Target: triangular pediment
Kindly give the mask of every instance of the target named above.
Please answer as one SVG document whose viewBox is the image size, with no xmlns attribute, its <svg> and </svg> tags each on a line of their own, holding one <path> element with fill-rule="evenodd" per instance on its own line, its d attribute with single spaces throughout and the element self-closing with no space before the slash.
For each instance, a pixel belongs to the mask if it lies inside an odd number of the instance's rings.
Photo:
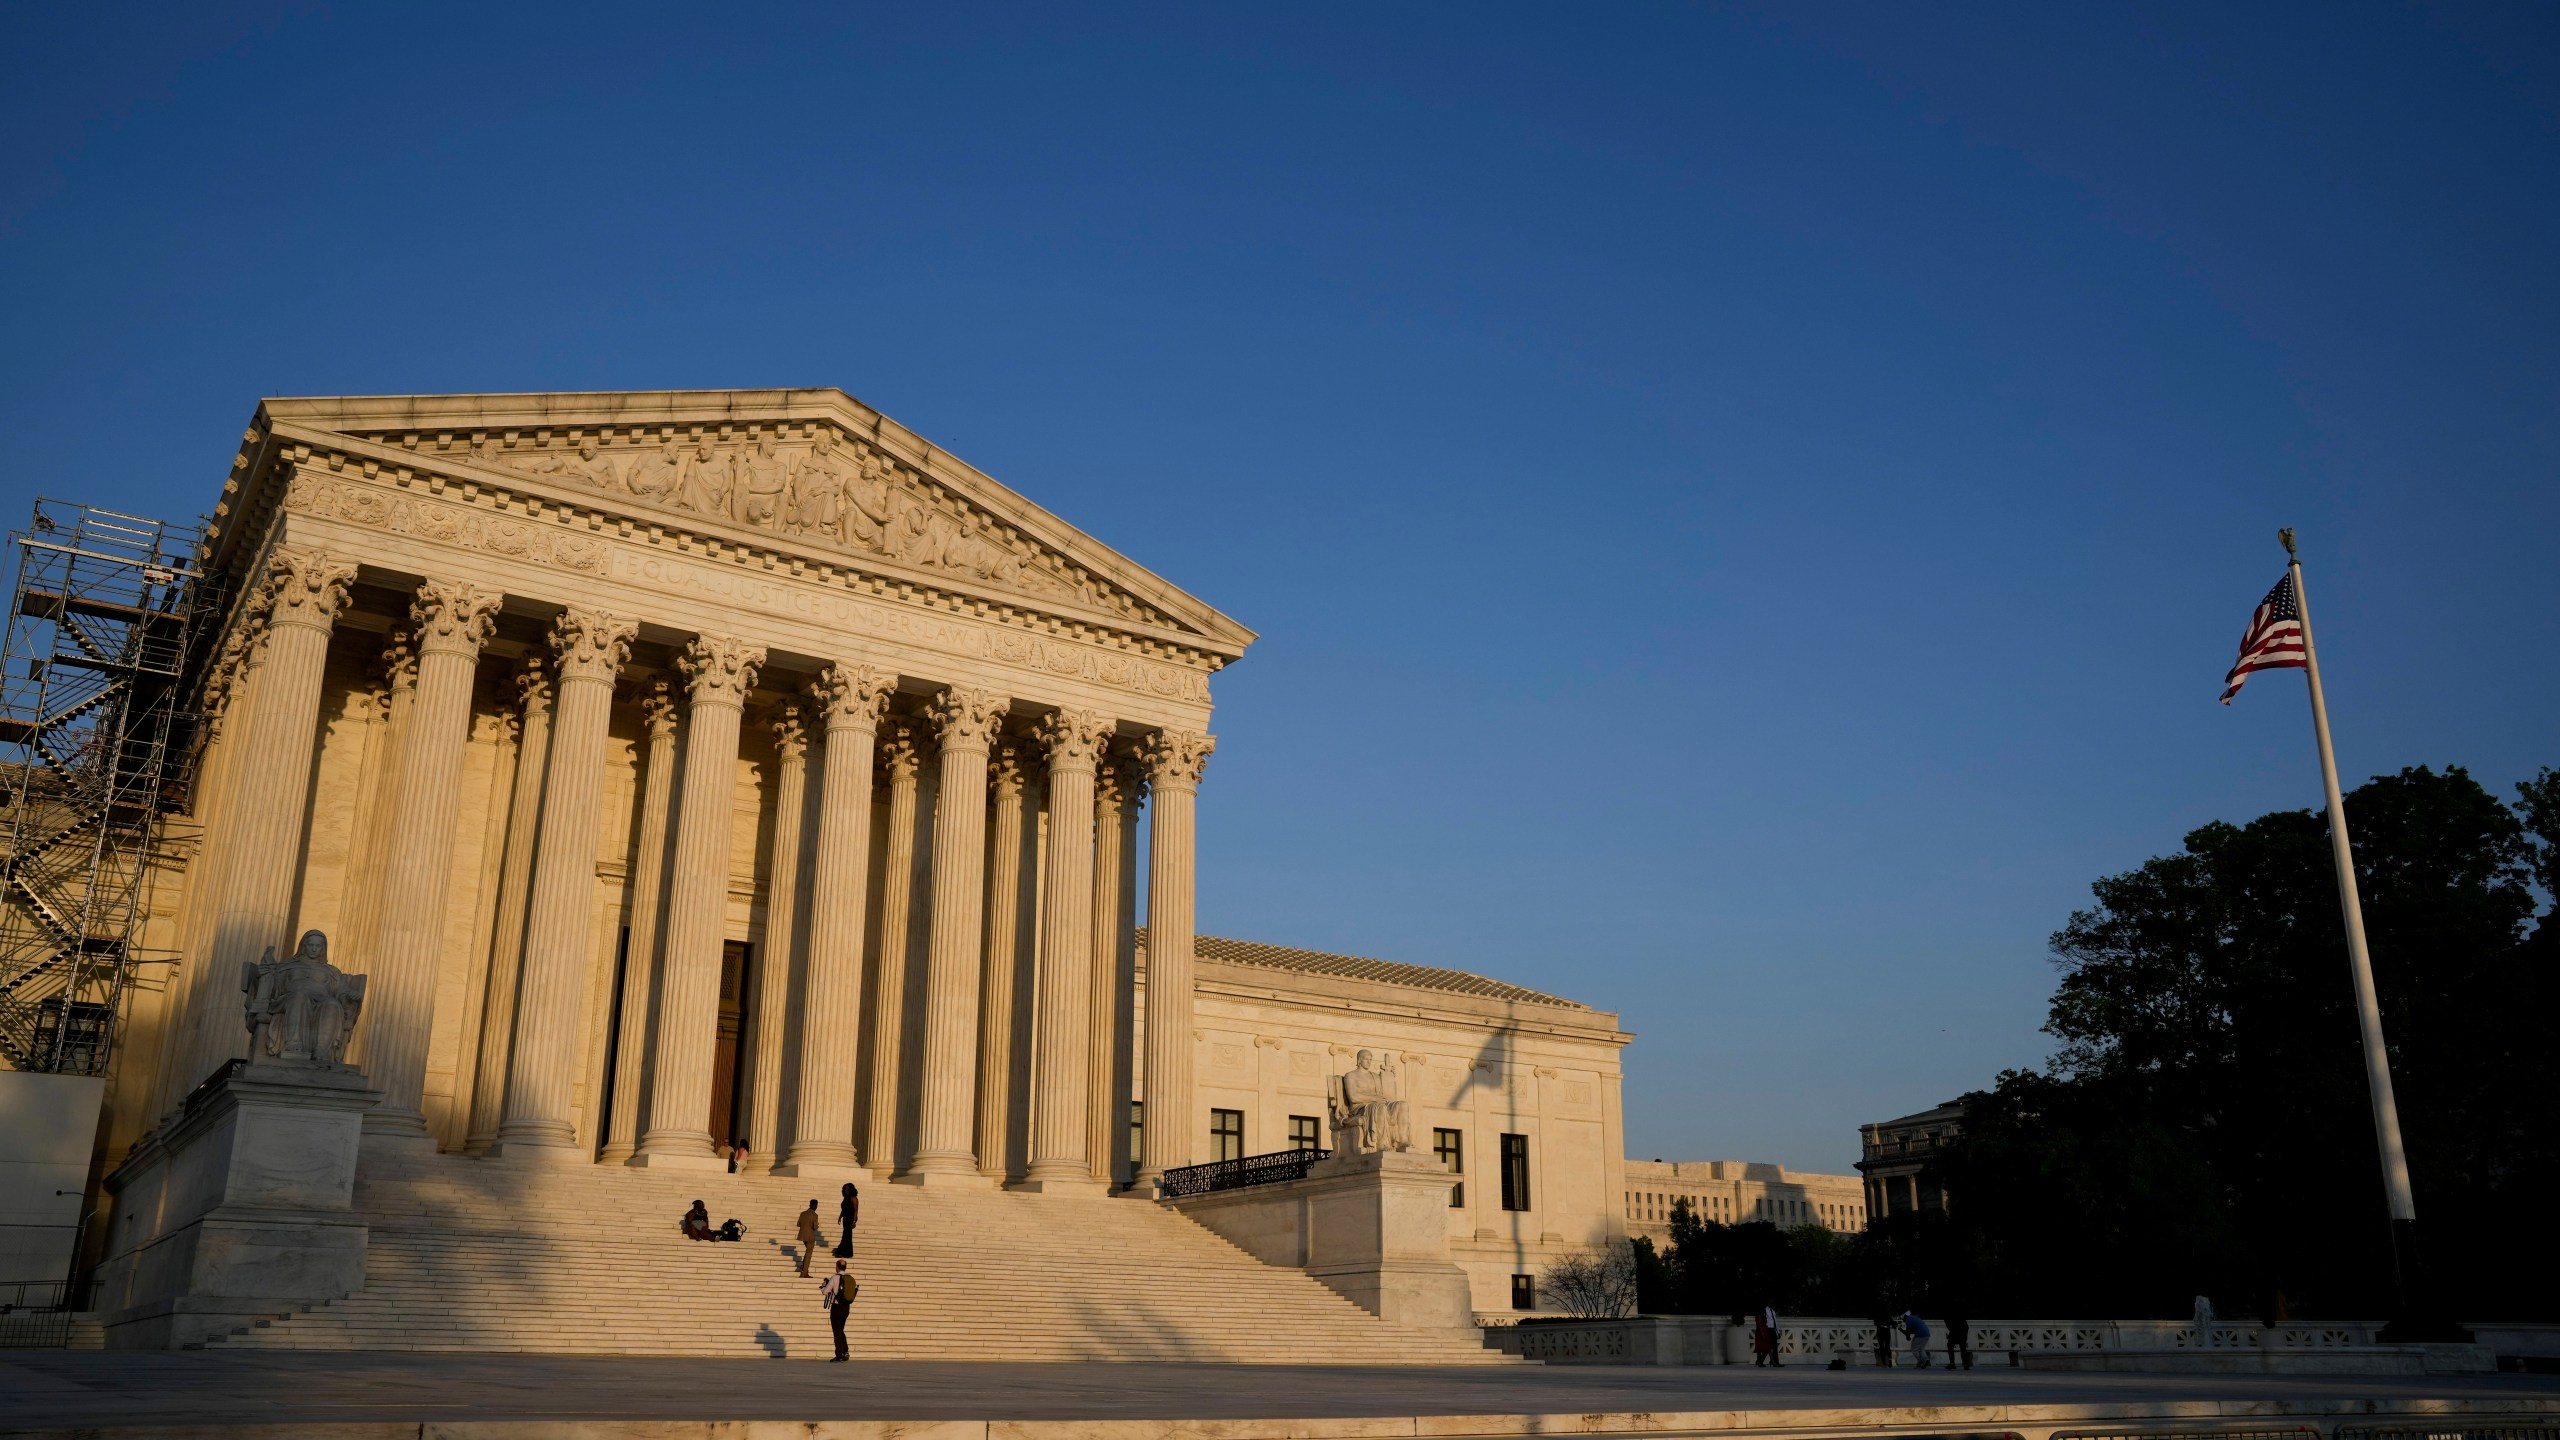
<svg viewBox="0 0 2560 1440">
<path fill-rule="evenodd" d="M 318 431 L 458 477 L 500 478 L 516 487 L 674 530 L 805 554 L 813 559 L 1149 633 L 1175 635 L 1231 658 L 1255 638 L 1250 631 L 1036 504 L 837 389 L 517 395 L 282 398 L 264 402 L 268 424 L 280 431 Z"/>
</svg>

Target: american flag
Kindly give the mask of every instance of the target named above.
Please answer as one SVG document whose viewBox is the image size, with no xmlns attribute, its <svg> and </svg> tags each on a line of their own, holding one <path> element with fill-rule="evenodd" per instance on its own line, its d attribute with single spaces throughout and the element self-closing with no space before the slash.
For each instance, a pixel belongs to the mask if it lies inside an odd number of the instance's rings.
<svg viewBox="0 0 2560 1440">
<path fill-rule="evenodd" d="M 2228 673 L 2220 703 L 2228 705 L 2254 671 L 2275 668 L 2304 668 L 2307 664 L 2303 627 L 2290 571 L 2271 589 L 2255 610 L 2241 642 L 2238 658 Z"/>
</svg>

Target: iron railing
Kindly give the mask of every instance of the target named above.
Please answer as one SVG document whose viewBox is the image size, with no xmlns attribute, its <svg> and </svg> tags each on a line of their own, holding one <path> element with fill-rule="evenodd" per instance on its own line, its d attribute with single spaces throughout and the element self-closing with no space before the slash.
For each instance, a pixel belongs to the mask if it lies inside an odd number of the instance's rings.
<svg viewBox="0 0 2560 1440">
<path fill-rule="evenodd" d="M 1166 1170 L 1161 1180 L 1160 1195 L 1170 1198 L 1217 1192 L 1303 1178 L 1311 1165 L 1328 1157 L 1332 1152 L 1325 1149 L 1297 1149 Z"/>
</svg>

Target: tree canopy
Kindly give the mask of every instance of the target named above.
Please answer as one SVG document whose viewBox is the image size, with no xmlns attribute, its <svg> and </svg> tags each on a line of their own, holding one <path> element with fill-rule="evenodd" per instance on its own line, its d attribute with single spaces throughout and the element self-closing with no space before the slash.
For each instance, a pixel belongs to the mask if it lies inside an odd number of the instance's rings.
<svg viewBox="0 0 2560 1440">
<path fill-rule="evenodd" d="M 2095 906 L 2076 913 L 2051 941 L 2062 975 L 2046 1027 L 2060 1045 L 2046 1072 L 2011 1072 L 1968 1100 L 1964 1135 L 1943 1162 L 1957 1224 L 1978 1238 L 1979 1271 L 1939 1282 L 1982 1290 L 1998 1308 L 2043 1313 L 2178 1314 L 2200 1290 L 2234 1313 L 2382 1314 L 2391 1295 L 2389 1234 L 2324 816 L 2288 811 L 2195 830 L 2180 851 L 2095 883 Z M 2553 1125 L 2556 928 L 2534 892 L 2549 896 L 2560 839 L 2560 777 L 2546 768 L 2507 807 L 2462 769 L 2415 768 L 2374 779 L 2345 797 L 2376 981 L 2428 1263 L 2443 1299 L 2472 1319 L 2546 1310 L 2555 1264 L 2534 1223 L 2560 1176 L 2560 1126 Z"/>
</svg>

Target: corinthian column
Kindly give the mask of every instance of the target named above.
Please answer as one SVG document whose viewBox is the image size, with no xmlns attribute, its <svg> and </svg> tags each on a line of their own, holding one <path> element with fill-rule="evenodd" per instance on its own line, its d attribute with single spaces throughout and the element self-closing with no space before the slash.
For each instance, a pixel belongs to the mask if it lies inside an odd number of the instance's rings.
<svg viewBox="0 0 2560 1440">
<path fill-rule="evenodd" d="M 852 1142 L 861 1051 L 863 956 L 868 880 L 874 739 L 897 677 L 871 667 L 837 664 L 820 677 L 809 692 L 824 710 L 824 735 L 818 825 L 810 888 L 806 990 L 793 1137 L 788 1157 L 777 1173 L 867 1179 Z"/>
<path fill-rule="evenodd" d="M 1097 766 L 1094 839 L 1091 976 L 1088 1028 L 1092 1038 L 1088 1060 L 1088 1148 L 1096 1178 L 1110 1183 L 1127 1179 L 1128 1113 L 1134 1059 L 1127 1022 L 1134 983 L 1134 941 L 1138 815 L 1146 794 L 1145 773 L 1135 757 L 1123 754 L 1102 757 Z"/>
<path fill-rule="evenodd" d="M 765 656 L 764 648 L 731 638 L 705 635 L 694 638 L 679 661 L 688 678 L 687 740 L 670 877 L 650 1114 L 632 1165 L 726 1168 L 712 1152 L 709 1126 L 719 981 L 721 972 L 741 709 Z"/>
<path fill-rule="evenodd" d="M 1147 1182 L 1193 1162 L 1193 950 L 1195 931 L 1194 807 L 1197 787 L 1215 741 L 1205 734 L 1167 730 L 1150 737 L 1144 752 L 1154 793 L 1150 838 L 1149 899 L 1149 972 L 1147 994 L 1145 1074 L 1146 1115 L 1139 1179 Z"/>
<path fill-rule="evenodd" d="M 551 724 L 552 688 L 549 663 L 539 654 L 529 657 L 516 677 L 520 706 L 520 736 L 505 833 L 471 1110 L 465 1145 L 467 1152 L 480 1153 L 495 1141 L 501 1120 L 523 949 L 525 919 Z"/>
<path fill-rule="evenodd" d="M 983 925 L 988 749 L 1009 702 L 998 694 L 954 686 L 935 699 L 931 710 L 940 741 L 919 1145 L 907 1182 L 985 1187 L 973 1148 Z"/>
<path fill-rule="evenodd" d="M 377 716 L 368 728 L 368 758 L 345 870 L 346 903 L 341 911 L 335 949 L 346 956 L 345 967 L 351 974 L 367 971 L 378 946 L 381 899 L 386 887 L 387 867 L 404 753 L 415 696 L 418 657 L 413 638 L 404 630 L 391 631 L 374 666 L 377 687 L 371 699 Z M 360 1054 L 366 1037 L 357 1035 L 352 1053 Z"/>
<path fill-rule="evenodd" d="M 475 671 L 502 597 L 478 587 L 430 580 L 420 587 L 410 606 L 418 655 L 418 678 L 399 768 L 364 1009 L 363 1064 L 385 1099 L 363 1117 L 366 1134 L 432 1146 L 423 1115 L 422 1096 L 458 809 L 457 795 L 469 739 Z"/>
<path fill-rule="evenodd" d="M 615 676 L 626 659 L 636 623 L 603 612 L 572 609 L 555 621 L 550 638 L 556 659 L 557 695 L 543 783 L 543 809 L 527 907 L 523 961 L 506 1096 L 494 1155 L 574 1164 L 586 1158 L 571 1120 L 573 1081 L 580 1045 L 580 1004 L 590 952 L 603 763 Z"/>
<path fill-rule="evenodd" d="M 216 1003 L 221 998 L 204 989 L 210 942 L 236 810 L 230 799 L 238 782 L 238 758 L 247 721 L 253 657 L 266 620 L 254 590 L 249 605 L 225 636 L 202 693 L 202 723 L 211 728 L 201 752 L 190 808 L 201 834 L 186 871 L 187 886 L 178 917 L 178 953 L 183 959 L 173 978 L 171 999 L 165 1012 L 151 1115 L 168 1112 L 198 1080 L 188 1066 L 192 1018 L 198 1005 Z"/>
<path fill-rule="evenodd" d="M 619 984 L 609 1119 L 599 1163 L 620 1164 L 637 1149 L 646 1083 L 650 1009 L 655 986 L 669 821 L 673 795 L 679 703 L 670 682 L 656 677 L 644 685 L 640 699 L 646 742 L 637 846 L 625 893 L 628 918 Z"/>
<path fill-rule="evenodd" d="M 773 1169 L 780 1140 L 780 1110 L 793 955 L 797 949 L 798 903 L 806 777 L 807 732 L 799 704 L 787 699 L 775 708 L 771 723 L 778 759 L 775 779 L 774 824 L 769 859 L 763 945 L 755 958 L 756 997 L 753 1023 L 745 1036 L 752 1058 L 746 1170 L 758 1174 Z"/>
<path fill-rule="evenodd" d="M 1025 1189 L 1090 1194 L 1102 1192 L 1089 1147 L 1091 934 L 1095 773 L 1096 760 L 1111 731 L 1111 722 L 1086 710 L 1061 710 L 1043 720 L 1040 734 L 1047 747 L 1050 835 L 1044 875 L 1032 1107 L 1031 1154 Z"/>
<path fill-rule="evenodd" d="M 245 1051 L 247 1037 L 235 999 L 240 975 L 270 947 L 287 954 L 300 841 L 310 800 L 312 760 L 329 632 L 355 578 L 355 566 L 313 551 L 278 548 L 268 559 L 256 605 L 266 623 L 255 698 L 241 742 L 226 849 L 204 981 L 189 1017 L 190 1045 L 175 1096 L 182 1099 L 215 1067 Z"/>
<path fill-rule="evenodd" d="M 1027 1051 L 1030 1037 L 1015 1024 L 1023 948 L 1020 926 L 1023 911 L 1026 760 L 1021 742 L 1002 738 L 991 747 L 989 762 L 990 810 L 983 969 L 979 1030 L 977 1149 L 980 1173 L 999 1184 L 1008 1179 L 1016 1088 L 1016 1058 Z"/>
<path fill-rule="evenodd" d="M 867 1122 L 863 1154 L 872 1172 L 887 1175 L 898 1169 L 904 1029 L 907 995 L 910 918 L 916 882 L 917 778 L 923 756 L 913 726 L 902 720 L 884 725 L 879 747 L 889 793 L 884 850 L 882 910 L 878 933 Z"/>
</svg>

